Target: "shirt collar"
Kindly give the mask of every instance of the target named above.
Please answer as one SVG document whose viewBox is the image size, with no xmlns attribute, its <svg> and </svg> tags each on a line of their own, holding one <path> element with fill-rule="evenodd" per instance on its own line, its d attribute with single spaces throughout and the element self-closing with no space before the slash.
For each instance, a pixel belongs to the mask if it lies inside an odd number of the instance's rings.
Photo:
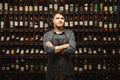
<svg viewBox="0 0 120 80">
<path fill-rule="evenodd" d="M 58 35 L 61 35 L 65 33 L 65 30 L 64 30 Z M 58 34 L 54 31 L 53 29 L 53 33 L 56 34 Z"/>
</svg>

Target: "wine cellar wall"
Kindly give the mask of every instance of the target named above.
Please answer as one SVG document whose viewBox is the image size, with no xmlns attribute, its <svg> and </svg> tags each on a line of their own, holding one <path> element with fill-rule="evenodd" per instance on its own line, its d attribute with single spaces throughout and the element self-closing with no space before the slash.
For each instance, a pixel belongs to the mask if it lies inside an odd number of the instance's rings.
<svg viewBox="0 0 120 80">
<path fill-rule="evenodd" d="M 65 12 L 65 28 L 73 30 L 73 31 L 75 35 L 77 45 L 76 46 L 76 50 L 74 54 L 70 56 L 72 56 L 73 66 L 75 74 L 75 80 L 120 80 L 120 1 L 118 0 L 0 0 L 0 80 L 45 80 L 45 76 L 47 67 L 47 55 L 44 50 L 43 47 L 43 34 L 47 31 L 51 30 L 53 26 L 52 21 L 52 13 L 57 10 L 64 10 Z"/>
</svg>

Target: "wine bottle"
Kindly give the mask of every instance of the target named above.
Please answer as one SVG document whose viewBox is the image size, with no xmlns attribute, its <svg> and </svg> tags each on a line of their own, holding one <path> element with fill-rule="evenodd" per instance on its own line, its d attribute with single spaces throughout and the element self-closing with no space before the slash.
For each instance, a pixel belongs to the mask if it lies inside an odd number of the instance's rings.
<svg viewBox="0 0 120 80">
<path fill-rule="evenodd" d="M 0 14 L 3 10 L 3 4 L 4 3 L 0 2 Z"/>
<path fill-rule="evenodd" d="M 20 1 L 14 0 L 14 11 L 16 11 L 16 13 L 19 9 L 18 4 L 20 3 L 18 2 Z"/>
<path fill-rule="evenodd" d="M 14 26 L 15 28 L 19 28 L 18 23 L 19 23 L 18 19 L 18 15 L 15 15 L 14 17 L 15 21 L 14 22 Z"/>
<path fill-rule="evenodd" d="M 113 15 L 109 15 L 109 22 L 108 26 L 111 31 L 113 27 Z"/>
<path fill-rule="evenodd" d="M 104 16 L 104 25 L 103 26 L 106 31 L 108 28 L 108 19 L 109 21 L 108 16 L 106 13 Z"/>
<path fill-rule="evenodd" d="M 94 16 L 91 14 L 89 16 L 89 26 L 91 26 L 92 28 L 93 24 Z"/>
<path fill-rule="evenodd" d="M 102 28 L 103 26 L 103 15 L 101 13 L 99 16 L 99 28 Z"/>
<path fill-rule="evenodd" d="M 86 15 L 84 15 L 84 26 L 87 27 L 88 27 L 88 21 L 89 17 L 86 13 Z"/>
<path fill-rule="evenodd" d="M 19 60 L 17 59 L 15 62 L 15 70 L 18 71 L 20 70 Z"/>
<path fill-rule="evenodd" d="M 78 14 L 74 15 L 74 25 L 77 30 L 78 26 Z"/>
<path fill-rule="evenodd" d="M 83 61 L 85 60 L 78 58 L 78 70 L 79 72 L 83 71 Z"/>
<path fill-rule="evenodd" d="M 73 14 L 70 14 L 69 18 L 70 17 L 69 25 L 71 29 L 73 28 L 74 24 L 73 18 Z"/>
<path fill-rule="evenodd" d="M 15 49 L 13 47 L 10 52 L 12 56 L 13 55 L 15 54 Z"/>
<path fill-rule="evenodd" d="M 83 50 L 80 46 L 79 48 L 79 54 L 82 54 L 83 52 Z"/>
<path fill-rule="evenodd" d="M 26 60 L 22 59 L 20 61 L 20 71 L 25 71 L 25 61 Z"/>
<path fill-rule="evenodd" d="M 4 2 L 4 11 L 8 11 L 8 2 Z"/>
<path fill-rule="evenodd" d="M 94 5 L 92 0 L 90 0 L 89 3 L 89 11 L 92 12 L 94 11 Z"/>
<path fill-rule="evenodd" d="M 39 11 L 43 11 L 43 8 L 44 0 L 38 0 L 38 2 L 39 6 L 38 4 Z"/>
<path fill-rule="evenodd" d="M 34 0 L 34 6 L 33 4 L 34 8 L 34 11 L 37 12 L 38 10 L 38 0 Z"/>
<path fill-rule="evenodd" d="M 78 59 L 76 58 L 74 58 L 74 71 L 76 71 L 77 73 L 78 69 L 78 64 L 77 66 L 78 62 Z"/>
<path fill-rule="evenodd" d="M 109 0 L 109 12 L 112 13 L 113 13 L 113 4 L 112 0 Z"/>
<path fill-rule="evenodd" d="M 98 15 L 96 15 L 98 14 L 94 15 L 94 27 L 97 28 L 98 28 Z"/>
<path fill-rule="evenodd" d="M 20 0 L 19 5 L 19 11 L 23 11 L 23 0 Z"/>
<path fill-rule="evenodd" d="M 25 1 L 24 6 L 24 11 L 27 12 L 29 11 L 29 1 L 25 0 L 24 3 Z"/>
<path fill-rule="evenodd" d="M 79 15 L 79 24 L 80 28 L 83 28 L 83 15 L 81 15 L 83 14 Z"/>
<path fill-rule="evenodd" d="M 10 17 L 10 28 L 14 28 L 14 19 L 13 15 L 8 16 Z"/>
<path fill-rule="evenodd" d="M 80 0 L 80 5 L 79 3 L 80 7 L 79 11 L 82 12 L 84 11 L 84 0 Z"/>
<path fill-rule="evenodd" d="M 99 5 L 99 11 L 103 11 L 104 5 L 102 4 L 104 4 L 103 0 L 100 0 Z"/>
<path fill-rule="evenodd" d="M 97 12 L 98 10 L 98 1 L 100 0 L 94 0 L 94 11 Z"/>
<path fill-rule="evenodd" d="M 40 18 L 39 22 L 40 20 L 39 24 L 39 28 L 44 28 L 44 22 L 42 22 L 46 19 L 43 19 L 43 15 L 41 15 L 43 14 L 39 15 L 39 20 Z M 44 17 L 45 17 L 45 16 L 44 15 Z"/>
<path fill-rule="evenodd" d="M 88 70 L 88 62 L 85 58 L 83 65 L 83 69 L 85 70 Z"/>
<path fill-rule="evenodd" d="M 104 11 L 107 12 L 108 10 L 108 0 L 104 0 Z"/>
<path fill-rule="evenodd" d="M 19 15 L 19 28 L 23 28 L 24 24 L 23 17 L 23 15 Z"/>
<path fill-rule="evenodd" d="M 88 1 L 86 0 L 84 0 L 84 11 L 88 11 Z"/>
<path fill-rule="evenodd" d="M 119 0 L 114 0 L 113 4 L 114 2 L 113 9 L 114 11 L 118 11 L 118 6 Z"/>
<path fill-rule="evenodd" d="M 106 70 L 107 68 L 107 64 L 105 59 L 104 61 L 103 59 L 102 70 Z M 109 64 L 109 63 L 108 62 L 108 64 Z"/>
<path fill-rule="evenodd" d="M 25 15 L 24 18 L 24 22 L 23 25 L 24 23 L 24 28 L 29 28 L 28 25 L 28 15 Z"/>
<path fill-rule="evenodd" d="M 119 20 L 118 14 L 114 14 L 113 23 L 113 29 L 118 29 L 118 18 Z"/>
<path fill-rule="evenodd" d="M 0 22 L 0 29 L 3 29 L 4 27 L 4 17 L 0 16 L 1 17 Z"/>
</svg>

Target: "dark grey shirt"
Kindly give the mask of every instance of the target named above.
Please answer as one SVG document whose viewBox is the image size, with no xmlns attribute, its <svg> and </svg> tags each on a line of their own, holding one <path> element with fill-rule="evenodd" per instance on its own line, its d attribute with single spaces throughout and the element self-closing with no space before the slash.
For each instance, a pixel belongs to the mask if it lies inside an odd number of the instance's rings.
<svg viewBox="0 0 120 80">
<path fill-rule="evenodd" d="M 55 46 L 61 45 L 66 43 L 70 44 L 70 47 L 66 49 L 65 49 L 60 53 L 64 54 L 69 53 L 74 53 L 76 48 L 75 38 L 74 35 L 73 31 L 65 29 L 64 29 L 62 33 L 60 34 L 55 33 L 54 30 L 49 31 L 44 34 L 44 37 L 43 42 L 44 48 L 46 52 L 47 53 L 51 54 L 49 53 L 55 53 Z M 50 47 L 46 46 L 45 43 L 46 41 L 50 41 L 54 46 Z"/>
<path fill-rule="evenodd" d="M 69 76 L 73 74 L 73 70 L 72 61 L 70 54 L 73 54 L 75 52 L 76 46 L 74 34 L 71 30 L 65 30 L 67 29 L 63 30 L 64 31 L 60 34 L 55 33 L 54 30 L 49 31 L 44 34 L 43 45 L 44 45 L 44 49 L 48 55 L 48 59 L 47 70 L 47 78 L 46 76 L 47 80 L 49 80 L 47 79 L 53 80 L 55 76 L 58 76 L 58 74 L 62 76 L 64 75 L 68 75 Z M 65 48 L 62 52 L 61 51 L 59 55 L 58 52 L 56 55 L 55 50 L 55 46 L 64 44 L 66 43 L 70 44 L 70 47 L 66 49 Z M 47 41 L 49 41 L 54 45 L 50 47 L 49 47 L 45 45 L 46 40 Z"/>
</svg>

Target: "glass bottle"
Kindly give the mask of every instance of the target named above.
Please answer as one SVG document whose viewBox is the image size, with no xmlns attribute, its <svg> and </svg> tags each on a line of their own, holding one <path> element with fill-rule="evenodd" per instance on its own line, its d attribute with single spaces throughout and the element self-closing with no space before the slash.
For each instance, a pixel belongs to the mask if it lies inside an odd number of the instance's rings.
<svg viewBox="0 0 120 80">
<path fill-rule="evenodd" d="M 15 62 L 15 70 L 18 71 L 20 70 L 19 60 L 17 59 Z"/>
<path fill-rule="evenodd" d="M 94 4 L 92 0 L 90 0 L 89 3 L 89 11 L 92 12 L 94 11 Z"/>
<path fill-rule="evenodd" d="M 38 10 L 38 0 L 34 0 L 34 11 L 37 12 Z"/>
<path fill-rule="evenodd" d="M 114 2 L 113 9 L 114 11 L 118 11 L 118 6 L 119 0 L 114 0 L 113 4 Z"/>
<path fill-rule="evenodd" d="M 83 14 L 79 15 L 79 22 L 80 28 L 83 28 L 83 15 L 81 15 Z"/>
<path fill-rule="evenodd" d="M 84 11 L 88 11 L 88 1 L 86 0 L 84 0 Z"/>
<path fill-rule="evenodd" d="M 109 0 L 109 12 L 112 13 L 113 13 L 113 4 L 112 0 Z"/>
<path fill-rule="evenodd" d="M 4 2 L 4 11 L 8 11 L 8 2 Z"/>
<path fill-rule="evenodd" d="M 88 22 L 89 16 L 88 15 L 84 15 L 84 26 L 87 27 L 88 27 Z"/>
<path fill-rule="evenodd" d="M 14 28 L 14 19 L 13 15 L 8 16 L 10 17 L 10 28 Z"/>
<path fill-rule="evenodd" d="M 111 31 L 113 27 L 113 15 L 109 15 L 109 22 L 108 26 Z"/>
<path fill-rule="evenodd" d="M 104 4 L 103 0 L 100 0 L 99 5 L 99 10 L 102 11 L 103 11 L 104 5 L 102 4 Z"/>
<path fill-rule="evenodd" d="M 78 71 L 78 64 L 77 66 L 78 62 L 77 58 L 74 58 L 74 71 Z"/>
<path fill-rule="evenodd" d="M 83 68 L 85 71 L 88 70 L 88 64 L 86 59 L 85 59 L 83 64 Z"/>
<path fill-rule="evenodd" d="M 24 15 L 20 15 L 19 18 L 19 27 L 23 27 L 24 25 L 23 21 L 24 23 L 23 19 L 24 21 L 23 16 Z"/>
<path fill-rule="evenodd" d="M 3 29 L 4 27 L 4 17 L 0 16 L 1 17 L 0 22 L 0 29 Z"/>
<path fill-rule="evenodd" d="M 98 1 L 100 0 L 94 0 L 94 11 L 97 12 L 98 10 Z"/>
<path fill-rule="evenodd" d="M 20 0 L 19 5 L 19 11 L 23 11 L 23 0 Z"/>
<path fill-rule="evenodd" d="M 99 16 L 99 28 L 102 28 L 103 26 L 103 15 L 101 13 Z"/>
<path fill-rule="evenodd" d="M 108 0 L 104 0 L 104 11 L 107 12 L 108 10 Z"/>
<path fill-rule="evenodd" d="M 3 2 L 0 2 L 0 14 L 3 10 Z"/>
<path fill-rule="evenodd" d="M 14 2 L 14 11 L 18 11 L 19 9 L 18 4 L 20 3 L 18 2 L 20 1 L 16 0 Z"/>
<path fill-rule="evenodd" d="M 93 21 L 94 17 L 91 13 L 89 16 L 89 26 L 93 27 L 91 26 L 93 26 Z"/>
</svg>

